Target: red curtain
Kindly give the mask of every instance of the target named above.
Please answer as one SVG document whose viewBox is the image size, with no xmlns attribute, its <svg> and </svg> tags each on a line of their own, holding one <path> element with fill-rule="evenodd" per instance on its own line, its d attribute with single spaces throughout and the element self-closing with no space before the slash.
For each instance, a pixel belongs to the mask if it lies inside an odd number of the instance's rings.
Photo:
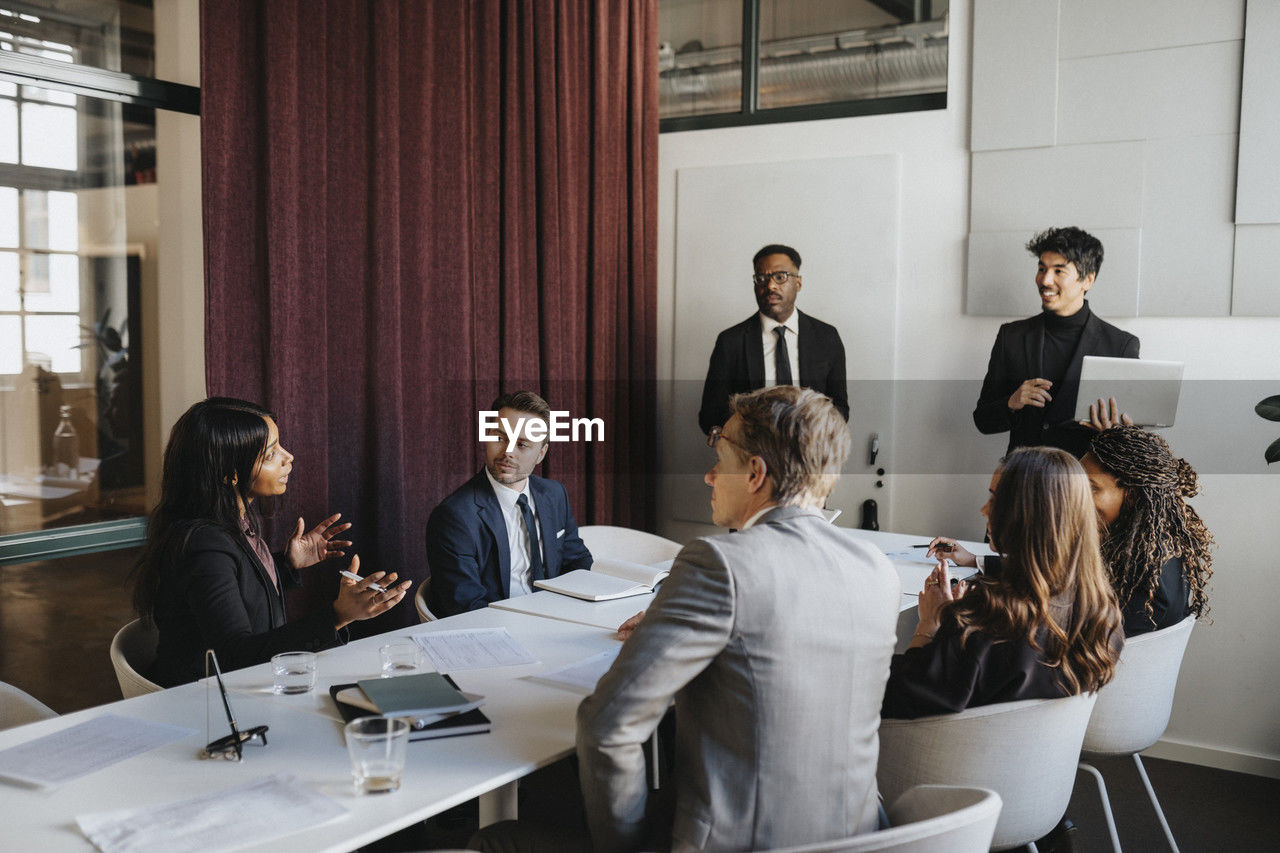
<svg viewBox="0 0 1280 853">
<path fill-rule="evenodd" d="M 426 577 L 424 527 L 431 508 L 480 468 L 475 415 L 501 391 L 534 388 L 557 409 L 605 420 L 605 442 L 554 444 L 541 473 L 566 483 L 578 522 L 649 526 L 655 434 L 657 96 L 655 0 L 271 0 L 204 0 L 201 11 L 207 377 L 209 392 L 255 399 L 279 413 L 282 444 L 297 456 L 295 472 L 274 526 L 277 539 L 299 513 L 311 521 L 336 510 L 357 524 L 352 533 L 365 570 L 394 569 L 420 580 Z M 408 601 L 377 630 L 416 620 Z"/>
</svg>

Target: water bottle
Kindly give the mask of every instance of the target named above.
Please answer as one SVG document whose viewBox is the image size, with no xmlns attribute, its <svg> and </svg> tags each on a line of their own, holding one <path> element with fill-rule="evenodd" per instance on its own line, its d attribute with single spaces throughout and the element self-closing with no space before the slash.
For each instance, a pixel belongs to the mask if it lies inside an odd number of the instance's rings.
<svg viewBox="0 0 1280 853">
<path fill-rule="evenodd" d="M 67 478 L 78 478 L 80 457 L 80 449 L 79 438 L 71 420 L 72 406 L 63 404 L 60 408 L 60 420 L 53 434 L 53 447 L 55 463 L 58 477 Z"/>
</svg>

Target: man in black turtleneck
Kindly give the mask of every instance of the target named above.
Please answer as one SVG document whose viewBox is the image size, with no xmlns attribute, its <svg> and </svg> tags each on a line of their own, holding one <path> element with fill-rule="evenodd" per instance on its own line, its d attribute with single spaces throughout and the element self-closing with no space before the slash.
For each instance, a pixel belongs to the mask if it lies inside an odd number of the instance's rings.
<svg viewBox="0 0 1280 853">
<path fill-rule="evenodd" d="M 1084 454 L 1094 431 L 1073 421 L 1079 387 L 1082 360 L 1085 355 L 1138 358 L 1140 340 L 1095 316 L 1084 296 L 1092 286 L 1102 262 L 1103 248 L 1099 240 L 1077 227 L 1051 228 L 1033 237 L 1025 248 L 1038 259 L 1036 283 L 1043 311 L 1034 317 L 1004 324 L 998 332 L 973 418 L 976 426 L 984 435 L 1010 431 L 1008 451 L 1023 446 L 1046 445 L 1065 449 L 1079 457 Z"/>
</svg>

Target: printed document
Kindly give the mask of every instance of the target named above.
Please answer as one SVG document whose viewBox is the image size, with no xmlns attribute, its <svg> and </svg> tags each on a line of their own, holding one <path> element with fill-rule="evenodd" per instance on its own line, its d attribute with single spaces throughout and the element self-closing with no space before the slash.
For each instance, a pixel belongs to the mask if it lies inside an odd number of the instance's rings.
<svg viewBox="0 0 1280 853">
<path fill-rule="evenodd" d="M 110 714 L 104 715 L 49 735 L 0 751 L 0 777 L 42 787 L 51 787 L 78 778 L 163 745 L 177 741 L 198 733 L 193 729 L 151 722 Z"/>
<path fill-rule="evenodd" d="M 438 672 L 447 673 L 461 670 L 522 665 L 538 662 L 524 646 L 511 636 L 507 628 L 464 629 L 432 632 L 414 635 L 413 639 L 428 656 Z"/>
</svg>

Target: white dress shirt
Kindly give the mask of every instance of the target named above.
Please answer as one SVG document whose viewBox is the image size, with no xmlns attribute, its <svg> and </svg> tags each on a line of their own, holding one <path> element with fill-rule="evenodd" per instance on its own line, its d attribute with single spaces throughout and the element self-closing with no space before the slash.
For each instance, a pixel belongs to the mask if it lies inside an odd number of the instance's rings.
<svg viewBox="0 0 1280 853">
<path fill-rule="evenodd" d="M 786 330 L 787 350 L 788 360 L 791 368 L 792 384 L 800 385 L 798 366 L 799 341 L 798 336 L 798 312 L 794 310 L 784 323 L 779 323 L 762 313 L 758 315 L 761 321 L 764 358 L 764 375 L 766 388 L 777 385 L 776 353 L 777 345 L 777 336 L 773 330 L 782 325 Z"/>
<path fill-rule="evenodd" d="M 485 472 L 499 502 L 507 532 L 510 561 L 510 596 L 515 597 L 533 592 L 529 554 L 530 539 L 517 500 L 521 494 L 525 494 L 531 510 L 537 524 L 537 509 L 527 478 L 524 482 L 522 490 L 518 491 L 497 481 L 486 467 Z M 540 552 L 545 567 L 545 551 L 539 538 Z"/>
</svg>

